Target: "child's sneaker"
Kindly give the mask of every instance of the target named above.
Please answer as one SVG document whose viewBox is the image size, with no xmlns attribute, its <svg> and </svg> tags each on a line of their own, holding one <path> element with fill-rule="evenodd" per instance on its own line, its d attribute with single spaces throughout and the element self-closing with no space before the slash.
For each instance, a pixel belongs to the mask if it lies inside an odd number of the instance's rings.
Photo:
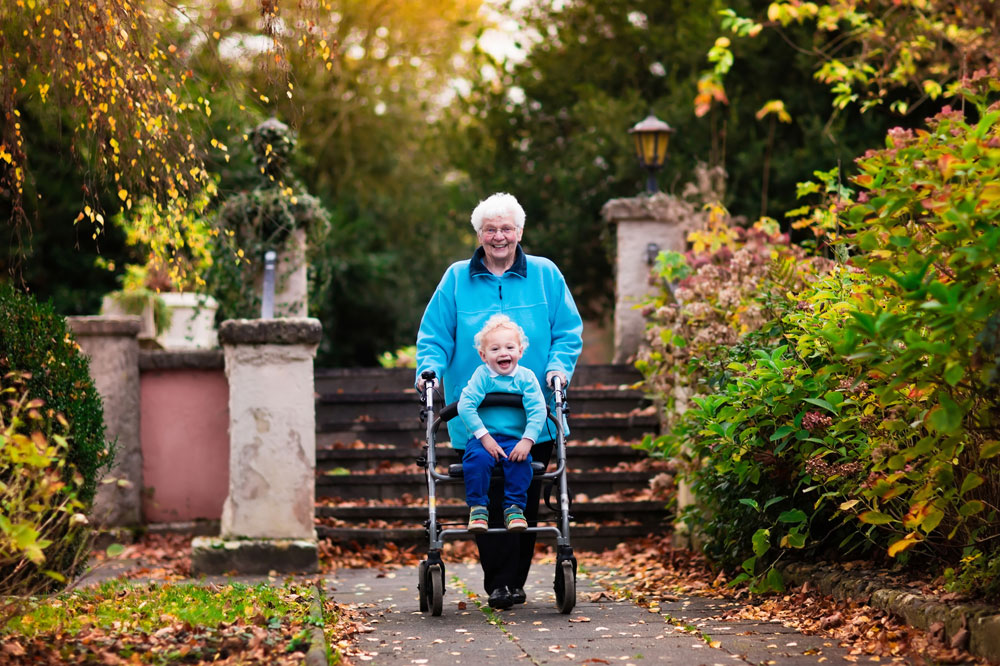
<svg viewBox="0 0 1000 666">
<path fill-rule="evenodd" d="M 467 529 L 470 532 L 479 533 L 488 531 L 488 511 L 487 507 L 481 506 L 472 506 L 470 512 L 470 517 Z"/>
<path fill-rule="evenodd" d="M 511 506 L 505 510 L 504 515 L 505 526 L 508 531 L 523 531 L 527 529 L 528 525 L 521 508 L 516 506 Z"/>
</svg>

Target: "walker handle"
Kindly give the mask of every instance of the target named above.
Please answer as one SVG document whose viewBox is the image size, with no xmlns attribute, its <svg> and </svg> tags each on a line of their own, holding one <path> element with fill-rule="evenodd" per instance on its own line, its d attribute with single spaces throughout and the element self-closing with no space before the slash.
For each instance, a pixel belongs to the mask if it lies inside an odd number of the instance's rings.
<svg viewBox="0 0 1000 666">
<path fill-rule="evenodd" d="M 421 373 L 421 378 L 424 382 L 423 387 L 424 393 L 423 400 L 427 407 L 427 410 L 432 411 L 433 405 L 433 394 L 436 383 L 436 374 L 434 370 L 426 370 Z"/>
</svg>

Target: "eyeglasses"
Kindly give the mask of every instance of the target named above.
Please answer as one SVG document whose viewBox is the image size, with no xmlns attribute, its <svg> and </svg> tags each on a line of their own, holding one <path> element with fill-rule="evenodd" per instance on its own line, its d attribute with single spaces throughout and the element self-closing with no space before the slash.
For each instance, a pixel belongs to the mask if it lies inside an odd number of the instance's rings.
<svg viewBox="0 0 1000 666">
<path fill-rule="evenodd" d="M 490 226 L 481 228 L 481 232 L 484 237 L 493 237 L 497 235 L 502 235 L 505 237 L 511 236 L 517 231 L 516 227 L 506 225 L 499 228 Z"/>
</svg>

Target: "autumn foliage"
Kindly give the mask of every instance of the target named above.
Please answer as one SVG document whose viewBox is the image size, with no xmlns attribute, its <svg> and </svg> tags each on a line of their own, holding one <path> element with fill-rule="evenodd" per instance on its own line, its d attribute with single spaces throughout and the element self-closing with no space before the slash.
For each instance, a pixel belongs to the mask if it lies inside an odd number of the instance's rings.
<svg viewBox="0 0 1000 666">
<path fill-rule="evenodd" d="M 63 415 L 47 407 L 42 399 L 29 397 L 23 377 L 17 373 L 9 373 L 0 380 L 0 491 L 3 497 L 0 521 L 0 627 L 18 610 L 28 596 L 68 581 L 87 556 L 87 541 L 78 537 L 86 528 L 85 505 L 77 498 L 84 480 L 68 461 L 67 422 Z"/>
<path fill-rule="evenodd" d="M 832 2 L 784 0 L 772 2 L 757 16 L 742 16 L 732 9 L 722 11 L 722 27 L 727 34 L 718 38 L 707 56 L 713 67 L 702 76 L 694 102 L 696 115 L 702 116 L 716 104 L 726 104 L 725 79 L 739 53 L 741 43 L 752 39 L 776 36 L 793 43 L 796 35 L 810 35 L 797 47 L 814 62 L 814 77 L 833 93 L 833 106 L 838 109 L 857 104 L 864 110 L 885 105 L 904 115 L 925 100 L 951 96 L 960 88 L 962 79 L 992 64 L 1000 47 L 1000 37 L 995 28 L 1000 17 L 996 3 L 982 0 L 847 0 Z M 890 97 L 889 90 L 906 90 L 906 95 Z"/>
<path fill-rule="evenodd" d="M 861 156 L 851 188 L 840 184 L 832 173 L 800 188 L 804 196 L 822 195 L 819 202 L 795 211 L 799 227 L 813 229 L 818 247 L 831 258 L 805 257 L 783 237 L 761 238 L 760 231 L 716 229 L 717 246 L 690 253 L 683 262 L 661 263 L 662 277 L 682 279 L 648 308 L 650 351 L 641 363 L 650 384 L 673 407 L 681 397 L 689 407 L 648 448 L 688 460 L 688 479 L 700 500 L 687 519 L 707 539 L 706 552 L 718 563 L 738 571 L 758 589 L 780 589 L 783 581 L 772 563 L 796 553 L 837 558 L 860 555 L 930 563 L 957 588 L 998 597 L 997 513 L 1000 508 L 1000 421 L 1000 225 L 1000 109 L 995 102 L 1000 82 L 983 72 L 961 80 L 959 101 L 967 110 L 945 108 L 918 131 L 892 130 L 884 147 Z"/>
<path fill-rule="evenodd" d="M 16 0 L 0 4 L 0 115 L 0 195 L 9 200 L 14 229 L 25 226 L 24 197 L 31 193 L 31 155 L 25 150 L 26 115 L 50 131 L 71 135 L 74 164 L 88 174 L 77 222 L 89 221 L 98 235 L 107 221 L 97 201 L 99 190 L 115 192 L 123 210 L 130 210 L 140 197 L 150 197 L 153 215 L 146 218 L 154 226 L 178 232 L 161 234 L 164 243 L 152 249 L 164 257 L 185 244 L 180 222 L 191 200 L 204 191 L 214 191 L 205 163 L 208 147 L 201 145 L 212 110 L 210 100 L 191 85 L 194 73 L 185 62 L 185 46 L 170 42 L 170 27 L 178 22 L 193 22 L 211 16 L 211 7 L 194 4 L 185 8 L 142 0 L 99 0 L 76 2 L 53 0 Z M 288 42 L 324 62 L 332 61 L 333 53 L 322 29 L 302 16 L 279 15 L 278 3 L 260 0 L 258 34 L 268 40 L 267 64 L 280 80 Z M 217 42 L 223 35 L 209 28 L 201 34 L 202 39 Z M 250 93 L 234 87 L 234 95 L 248 97 Z M 318 5 L 311 10 L 319 16 Z"/>
</svg>

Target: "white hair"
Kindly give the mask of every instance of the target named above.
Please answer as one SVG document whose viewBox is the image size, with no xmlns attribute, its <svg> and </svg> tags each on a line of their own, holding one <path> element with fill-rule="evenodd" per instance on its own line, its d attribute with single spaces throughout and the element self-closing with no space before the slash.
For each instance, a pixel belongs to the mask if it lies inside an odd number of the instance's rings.
<svg viewBox="0 0 1000 666">
<path fill-rule="evenodd" d="M 493 194 L 478 204 L 471 215 L 471 222 L 477 234 L 481 231 L 484 221 L 511 215 L 518 229 L 523 229 L 525 221 L 525 213 L 522 207 L 513 195 L 501 192 Z"/>
<path fill-rule="evenodd" d="M 481 329 L 474 337 L 474 346 L 479 351 L 485 339 L 489 334 L 498 329 L 505 328 L 513 330 L 517 333 L 522 350 L 528 348 L 528 339 L 523 329 L 507 315 L 499 314 L 494 314 L 489 318 Z"/>
</svg>

